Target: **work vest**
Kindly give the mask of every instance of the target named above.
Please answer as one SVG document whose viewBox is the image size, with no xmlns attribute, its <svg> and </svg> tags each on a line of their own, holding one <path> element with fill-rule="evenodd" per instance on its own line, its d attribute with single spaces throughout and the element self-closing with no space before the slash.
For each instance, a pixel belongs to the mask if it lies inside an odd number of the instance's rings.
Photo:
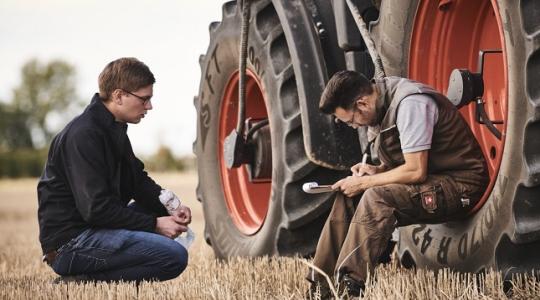
<svg viewBox="0 0 540 300">
<path fill-rule="evenodd" d="M 486 185 L 489 180 L 486 162 L 481 149 L 471 130 L 461 115 L 447 98 L 429 86 L 407 79 L 396 77 L 388 77 L 374 81 L 380 93 L 379 101 L 383 103 L 382 110 L 384 115 L 380 124 L 380 131 L 375 140 L 374 147 L 378 152 L 379 160 L 392 169 L 405 163 L 401 147 L 400 138 L 396 123 L 398 108 L 402 100 L 408 96 L 416 94 L 428 95 L 436 102 L 438 109 L 438 118 L 434 126 L 431 147 L 428 153 L 428 174 L 444 174 L 452 176 L 457 182 L 475 185 Z"/>
</svg>

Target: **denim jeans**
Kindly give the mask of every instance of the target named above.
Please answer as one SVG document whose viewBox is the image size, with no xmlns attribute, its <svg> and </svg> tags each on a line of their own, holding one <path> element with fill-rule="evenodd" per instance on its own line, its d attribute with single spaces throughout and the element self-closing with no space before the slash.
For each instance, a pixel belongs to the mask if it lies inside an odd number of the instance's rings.
<svg viewBox="0 0 540 300">
<path fill-rule="evenodd" d="M 56 273 L 63 276 L 70 275 L 87 275 L 90 280 L 107 281 L 128 281 L 157 280 L 161 281 L 175 278 L 186 268 L 188 260 L 188 253 L 185 248 L 170 238 L 154 233 L 121 229 L 93 229 L 86 230 L 57 250 L 58 254 L 51 266 Z"/>
</svg>

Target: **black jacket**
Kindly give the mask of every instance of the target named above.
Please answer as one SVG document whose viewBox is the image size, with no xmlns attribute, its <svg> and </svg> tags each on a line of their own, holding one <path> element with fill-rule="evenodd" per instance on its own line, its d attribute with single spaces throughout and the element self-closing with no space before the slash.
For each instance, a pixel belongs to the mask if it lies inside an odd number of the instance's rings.
<svg viewBox="0 0 540 300">
<path fill-rule="evenodd" d="M 145 173 L 143 163 L 135 157 L 127 133 L 127 124 L 117 122 L 96 94 L 83 113 L 70 122 L 53 140 L 50 147 L 46 165 L 37 187 L 39 204 L 38 213 L 41 246 L 44 253 L 55 250 L 88 228 L 107 228 L 124 229 L 154 232 L 156 223 L 156 216 L 167 215 L 166 211 L 159 201 L 160 187 Z M 131 198 L 140 206 L 155 215 L 140 213 L 126 207 Z"/>
</svg>

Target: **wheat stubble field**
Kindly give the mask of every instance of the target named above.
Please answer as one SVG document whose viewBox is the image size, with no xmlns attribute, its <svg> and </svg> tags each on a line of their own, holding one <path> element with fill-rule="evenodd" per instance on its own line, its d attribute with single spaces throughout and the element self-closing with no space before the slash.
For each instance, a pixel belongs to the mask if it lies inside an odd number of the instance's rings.
<svg viewBox="0 0 540 300">
<path fill-rule="evenodd" d="M 202 234 L 204 224 L 201 205 L 195 200 L 196 174 L 192 172 L 180 174 L 151 174 L 162 186 L 171 189 L 192 208 L 194 220 L 192 226 L 197 236 L 196 242 L 190 249 L 190 260 L 188 268 L 181 276 L 173 280 L 161 283 L 151 282 L 141 284 L 138 288 L 133 284 L 126 283 L 70 284 L 55 285 L 50 283 L 56 276 L 48 266 L 41 262 L 41 254 L 38 237 L 36 186 L 37 179 L 0 180 L 0 299 L 303 299 L 307 285 L 303 278 L 308 261 L 298 258 L 277 258 L 235 259 L 224 261 L 214 259 L 212 251 L 203 241 Z M 505 299 L 499 274 L 493 272 L 483 277 L 478 277 L 443 271 L 436 272 L 420 270 L 416 271 L 400 269 L 395 264 L 377 270 L 377 280 L 368 284 L 366 299 Z M 540 298 L 540 285 L 531 279 L 517 280 L 512 299 L 520 299 Z"/>
</svg>

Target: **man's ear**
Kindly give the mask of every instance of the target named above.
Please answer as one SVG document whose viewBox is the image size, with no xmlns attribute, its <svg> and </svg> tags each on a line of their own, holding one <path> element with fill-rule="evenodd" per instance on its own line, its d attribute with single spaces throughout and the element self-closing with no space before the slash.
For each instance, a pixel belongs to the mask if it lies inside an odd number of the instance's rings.
<svg viewBox="0 0 540 300">
<path fill-rule="evenodd" d="M 121 89 L 117 89 L 112 92 L 111 97 L 113 102 L 119 105 L 122 105 L 122 97 L 123 91 Z"/>
<path fill-rule="evenodd" d="M 356 104 L 357 108 L 361 108 L 366 106 L 367 104 L 365 97 L 362 97 L 358 98 L 355 102 L 355 106 Z"/>
</svg>

